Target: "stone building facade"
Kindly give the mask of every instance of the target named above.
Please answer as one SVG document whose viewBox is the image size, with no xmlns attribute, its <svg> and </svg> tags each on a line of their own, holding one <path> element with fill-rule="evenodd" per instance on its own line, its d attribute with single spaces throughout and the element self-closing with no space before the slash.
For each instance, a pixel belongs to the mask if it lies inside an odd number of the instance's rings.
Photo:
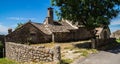
<svg viewBox="0 0 120 64">
<path fill-rule="evenodd" d="M 90 33 L 84 26 L 80 27 L 78 27 L 74 25 L 72 25 L 69 21 L 65 20 L 59 21 L 54 21 L 53 18 L 53 10 L 52 8 L 48 8 L 48 18 L 47 16 L 43 24 L 39 23 L 32 22 L 30 21 L 25 24 L 19 28 L 14 31 L 10 30 L 9 31 L 8 29 L 9 33 L 6 37 L 6 41 L 9 42 L 24 43 L 28 42 L 33 43 L 38 43 L 53 42 L 59 42 L 72 41 L 81 40 L 91 38 L 91 34 Z"/>
<path fill-rule="evenodd" d="M 120 30 L 116 30 L 118 31 L 113 32 L 111 36 L 113 38 L 120 39 Z"/>
<path fill-rule="evenodd" d="M 104 45 L 108 43 L 109 43 L 111 32 L 109 28 L 110 27 L 100 27 L 96 28 L 97 33 L 96 31 L 96 34 L 97 37 L 96 42 L 96 47 L 99 46 Z"/>
<path fill-rule="evenodd" d="M 61 42 L 72 41 L 83 40 L 92 38 L 93 36 L 89 30 L 87 30 L 87 28 L 81 24 L 77 25 L 73 25 L 70 21 L 64 20 L 58 21 L 54 21 L 53 16 L 53 10 L 52 8 L 48 8 L 48 15 L 45 20 L 43 24 L 39 23 L 37 23 L 30 21 L 25 24 L 17 29 L 13 31 L 11 29 L 7 30 L 9 31 L 9 33 L 6 37 L 6 41 L 9 42 L 24 43 L 35 43 L 33 44 L 37 43 L 41 43 L 56 42 Z M 96 31 L 95 35 L 99 37 L 97 38 L 102 40 L 99 41 L 106 39 L 109 39 L 110 37 L 110 30 L 108 26 L 106 27 L 102 26 L 102 27 L 95 28 L 95 33 Z"/>
</svg>

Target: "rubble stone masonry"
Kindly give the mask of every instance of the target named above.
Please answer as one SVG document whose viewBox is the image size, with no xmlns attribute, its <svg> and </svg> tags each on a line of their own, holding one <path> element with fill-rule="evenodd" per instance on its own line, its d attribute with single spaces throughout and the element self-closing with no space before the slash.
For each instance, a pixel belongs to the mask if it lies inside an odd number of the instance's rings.
<svg viewBox="0 0 120 64">
<path fill-rule="evenodd" d="M 59 46 L 54 47 L 51 49 L 47 48 L 44 46 L 32 46 L 21 44 L 10 42 L 6 42 L 6 46 L 5 44 L 6 48 L 6 58 L 18 61 L 19 62 L 36 62 L 45 61 L 46 62 L 57 61 L 53 59 L 55 59 L 58 58 L 60 62 L 60 60 L 59 58 L 61 57 L 60 54 L 60 48 L 58 48 Z"/>
</svg>

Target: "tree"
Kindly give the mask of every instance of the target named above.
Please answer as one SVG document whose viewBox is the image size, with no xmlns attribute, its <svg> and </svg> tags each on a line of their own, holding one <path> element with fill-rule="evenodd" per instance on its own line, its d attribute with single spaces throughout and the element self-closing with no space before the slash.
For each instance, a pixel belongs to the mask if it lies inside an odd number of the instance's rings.
<svg viewBox="0 0 120 64">
<path fill-rule="evenodd" d="M 69 20 L 75 22 L 83 23 L 86 27 L 94 28 L 102 24 L 103 25 L 108 25 L 110 20 L 111 19 L 117 16 L 120 11 L 120 9 L 118 8 L 120 4 L 120 0 L 50 0 L 52 1 L 52 5 L 55 6 L 59 7 L 60 11 L 59 13 L 57 10 L 57 15 L 61 18 Z"/>
<path fill-rule="evenodd" d="M 17 23 L 17 27 L 14 29 L 17 29 L 23 25 L 25 24 L 22 23 Z"/>
<path fill-rule="evenodd" d="M 119 7 L 120 5 L 120 0 L 50 0 L 52 1 L 52 5 L 55 6 L 57 6 L 59 9 L 59 11 L 57 11 L 57 14 L 60 19 L 62 18 L 70 21 L 75 22 L 81 23 L 86 26 L 89 30 L 93 30 L 91 32 L 91 34 L 93 34 L 95 38 L 95 32 L 93 32 L 94 28 L 96 27 L 109 25 L 110 24 L 110 20 L 115 17 L 117 16 L 120 11 Z"/>
</svg>

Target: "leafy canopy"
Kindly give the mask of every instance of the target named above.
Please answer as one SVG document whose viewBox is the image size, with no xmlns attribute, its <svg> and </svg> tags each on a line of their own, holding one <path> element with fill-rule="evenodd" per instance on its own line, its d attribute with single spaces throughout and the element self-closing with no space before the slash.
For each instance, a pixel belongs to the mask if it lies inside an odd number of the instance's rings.
<svg viewBox="0 0 120 64">
<path fill-rule="evenodd" d="M 61 18 L 75 22 L 81 23 L 87 27 L 95 28 L 96 27 L 102 25 L 109 25 L 110 21 L 109 23 L 110 19 L 111 19 L 117 16 L 120 11 L 119 6 L 120 4 L 120 0 L 51 0 L 53 6 L 55 6 L 59 7 L 59 13 L 57 9 L 57 14 L 59 17 L 60 18 Z"/>
</svg>

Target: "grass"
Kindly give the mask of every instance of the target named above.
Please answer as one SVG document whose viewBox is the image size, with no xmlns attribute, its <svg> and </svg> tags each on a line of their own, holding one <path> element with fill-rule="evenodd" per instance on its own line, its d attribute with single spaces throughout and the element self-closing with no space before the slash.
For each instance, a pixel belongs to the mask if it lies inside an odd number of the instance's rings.
<svg viewBox="0 0 120 64">
<path fill-rule="evenodd" d="M 15 61 L 4 58 L 0 58 L 0 64 L 54 64 L 51 62 L 42 62 L 34 63 L 36 62 L 31 62 L 19 63 Z"/>
<path fill-rule="evenodd" d="M 48 48 L 53 48 L 55 45 L 60 45 L 61 46 L 61 56 L 63 56 L 61 57 L 62 59 L 61 59 L 61 64 L 69 64 L 72 63 L 74 60 L 78 59 L 80 56 L 85 56 L 85 57 L 88 56 L 89 54 L 91 54 L 91 53 L 96 53 L 97 51 L 96 49 L 85 49 L 85 48 L 80 48 L 80 47 L 79 48 L 75 46 L 77 43 L 78 45 L 81 44 L 81 41 L 78 41 L 78 42 L 69 42 L 69 43 L 68 42 L 64 42 L 64 43 L 54 43 L 54 42 L 51 42 L 51 43 L 42 43 L 42 44 L 31 44 L 30 46 L 44 46 Z M 3 58 L 3 59 L 0 59 L 0 64 L 18 64 L 18 63 L 15 62 L 7 59 L 9 59 Z M 69 58 L 69 55 L 67 56 L 67 54 L 66 53 L 68 53 L 68 51 L 71 51 L 73 53 L 71 54 L 71 58 Z M 40 62 L 40 63 L 37 63 L 37 64 L 53 64 L 53 63 L 45 63 L 45 62 Z M 19 63 L 19 64 L 36 64 L 36 63 L 30 62 L 30 63 Z M 1 61 L 3 61 L 1 62 Z M 73 51 L 73 52 L 72 51 Z M 75 56 L 74 56 L 75 55 Z M 6 63 L 5 63 L 6 62 Z"/>
<path fill-rule="evenodd" d="M 75 53 L 81 53 L 81 56 L 85 56 L 85 57 L 89 55 L 89 54 L 88 50 L 80 50 L 72 52 Z"/>
<path fill-rule="evenodd" d="M 37 44 L 31 44 L 31 46 L 44 46 L 48 48 L 51 48 L 55 46 L 55 43 L 53 42 L 49 43 L 45 43 Z"/>
<path fill-rule="evenodd" d="M 69 59 L 63 59 L 62 58 L 61 63 L 56 63 L 59 64 L 69 64 L 73 62 L 73 60 Z"/>
<path fill-rule="evenodd" d="M 17 62 L 10 60 L 9 60 L 5 58 L 0 58 L 0 64 L 19 64 Z"/>
<path fill-rule="evenodd" d="M 97 53 L 99 52 L 95 49 L 79 49 L 73 52 L 74 53 L 81 53 L 81 56 L 85 56 L 85 57 L 89 55 L 91 53 Z"/>
<path fill-rule="evenodd" d="M 117 42 L 120 43 L 120 39 L 116 39 Z"/>
</svg>

